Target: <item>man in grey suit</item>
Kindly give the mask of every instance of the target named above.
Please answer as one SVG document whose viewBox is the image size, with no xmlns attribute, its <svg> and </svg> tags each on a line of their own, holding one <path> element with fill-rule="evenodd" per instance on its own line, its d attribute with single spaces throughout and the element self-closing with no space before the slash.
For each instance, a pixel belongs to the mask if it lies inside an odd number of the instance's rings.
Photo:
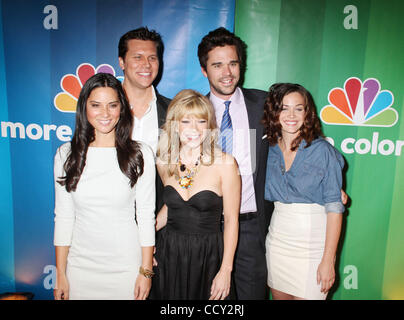
<svg viewBox="0 0 404 320">
<path fill-rule="evenodd" d="M 239 87 L 245 69 L 246 55 L 246 45 L 240 38 L 224 28 L 219 28 L 212 31 L 203 38 L 198 47 L 198 55 L 203 75 L 208 79 L 210 87 L 209 97 L 214 107 L 218 126 L 221 130 L 225 126 L 232 131 L 233 142 L 229 150 L 223 150 L 232 154 L 238 163 L 242 180 L 242 191 L 240 213 L 240 226 L 238 247 L 236 251 L 233 272 L 237 299 L 243 300 L 256 299 L 268 299 L 267 276 L 267 271 L 265 255 L 265 238 L 273 208 L 273 204 L 264 200 L 264 188 L 268 145 L 267 140 L 263 138 L 264 132 L 261 122 L 267 93 L 263 91 L 254 89 L 246 89 Z"/>
</svg>

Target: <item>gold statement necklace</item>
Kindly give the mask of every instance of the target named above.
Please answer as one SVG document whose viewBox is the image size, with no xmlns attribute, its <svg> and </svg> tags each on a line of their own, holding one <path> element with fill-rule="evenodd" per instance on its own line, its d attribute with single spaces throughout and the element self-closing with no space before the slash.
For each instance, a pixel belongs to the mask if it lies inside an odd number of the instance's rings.
<svg viewBox="0 0 404 320">
<path fill-rule="evenodd" d="M 187 168 L 187 166 L 186 165 L 182 163 L 180 159 L 178 160 L 178 164 L 180 172 L 180 174 L 178 182 L 181 187 L 185 189 L 187 189 L 191 187 L 193 183 L 193 180 L 198 171 L 200 166 L 200 162 L 202 155 L 201 153 L 195 163 L 195 165 L 191 168 Z"/>
</svg>

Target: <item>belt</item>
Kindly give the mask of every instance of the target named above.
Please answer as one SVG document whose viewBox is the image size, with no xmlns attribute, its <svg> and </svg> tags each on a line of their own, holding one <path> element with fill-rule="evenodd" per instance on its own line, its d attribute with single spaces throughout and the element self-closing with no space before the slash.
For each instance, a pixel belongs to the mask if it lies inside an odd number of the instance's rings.
<svg viewBox="0 0 404 320">
<path fill-rule="evenodd" d="M 246 221 L 254 219 L 257 217 L 257 212 L 250 212 L 246 213 L 240 213 L 239 216 L 239 221 Z M 222 214 L 221 220 L 222 224 L 224 221 L 224 217 Z"/>
<path fill-rule="evenodd" d="M 249 212 L 241 214 L 239 216 L 239 221 L 245 221 L 255 219 L 257 216 L 257 212 Z"/>
<path fill-rule="evenodd" d="M 257 212 L 249 212 L 245 213 L 240 213 L 239 216 L 239 221 L 246 221 L 254 219 L 257 217 Z M 222 224 L 224 221 L 224 217 L 222 214 L 221 220 Z"/>
</svg>

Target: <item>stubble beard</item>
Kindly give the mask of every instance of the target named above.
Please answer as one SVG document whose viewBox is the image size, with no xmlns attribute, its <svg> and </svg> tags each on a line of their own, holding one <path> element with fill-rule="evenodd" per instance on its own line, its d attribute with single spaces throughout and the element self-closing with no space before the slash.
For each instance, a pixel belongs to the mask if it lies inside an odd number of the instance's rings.
<svg viewBox="0 0 404 320">
<path fill-rule="evenodd" d="M 238 85 L 239 81 L 237 81 L 232 87 L 228 87 L 223 90 L 223 89 L 210 82 L 210 85 L 214 90 L 217 93 L 224 96 L 232 96 L 235 91 Z"/>
</svg>

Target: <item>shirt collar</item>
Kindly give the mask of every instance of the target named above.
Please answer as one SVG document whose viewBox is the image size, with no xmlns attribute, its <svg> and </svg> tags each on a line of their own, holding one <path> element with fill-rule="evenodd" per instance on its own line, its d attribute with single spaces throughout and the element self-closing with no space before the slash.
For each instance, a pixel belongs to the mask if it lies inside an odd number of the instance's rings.
<svg viewBox="0 0 404 320">
<path fill-rule="evenodd" d="M 241 89 L 238 87 L 236 87 L 236 89 L 232 96 L 228 100 L 224 100 L 216 96 L 211 92 L 210 93 L 210 99 L 216 111 L 222 109 L 224 110 L 224 102 L 227 101 L 231 101 L 233 105 L 234 104 L 239 104 L 242 98 L 242 96 Z"/>
<path fill-rule="evenodd" d="M 300 151 L 304 150 L 304 149 L 307 144 L 306 140 L 304 139 L 303 138 L 299 145 L 298 150 Z M 282 154 L 281 148 L 280 148 L 278 143 L 275 145 L 276 149 L 275 147 L 276 152 L 280 155 Z"/>
<path fill-rule="evenodd" d="M 303 140 L 301 141 L 299 147 L 298 148 L 299 150 L 303 150 L 304 148 L 307 144 L 306 140 L 305 139 L 301 139 Z"/>
<path fill-rule="evenodd" d="M 157 98 L 156 96 L 156 92 L 154 87 L 153 85 L 151 86 L 152 90 L 152 98 L 149 104 L 149 107 L 146 113 L 149 112 L 152 107 L 152 106 L 156 105 Z"/>
<path fill-rule="evenodd" d="M 154 86 L 153 85 L 151 86 L 152 92 L 152 98 L 149 104 L 148 108 L 145 113 L 145 115 L 149 113 L 154 105 L 155 106 L 156 106 L 157 98 Z M 134 106 L 130 105 L 130 108 L 133 109 L 133 107 Z"/>
</svg>

